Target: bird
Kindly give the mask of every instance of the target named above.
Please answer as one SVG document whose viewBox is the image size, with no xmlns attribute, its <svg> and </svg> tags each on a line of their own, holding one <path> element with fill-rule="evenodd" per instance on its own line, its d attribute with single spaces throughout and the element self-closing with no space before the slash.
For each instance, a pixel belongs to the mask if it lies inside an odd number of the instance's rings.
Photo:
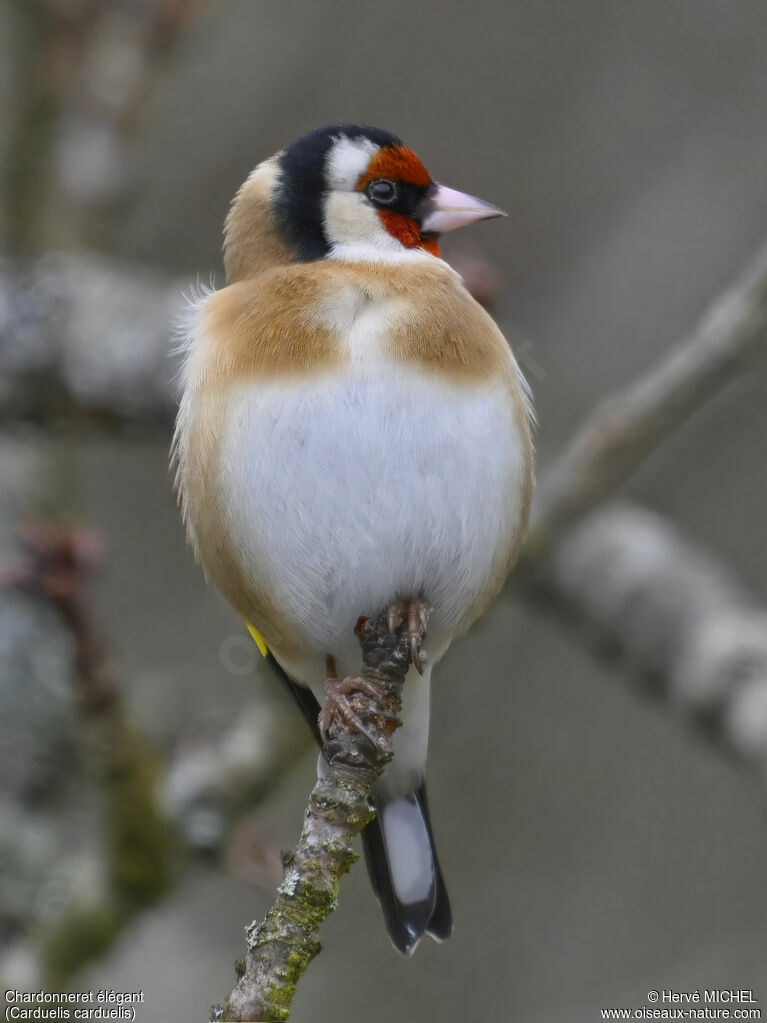
<svg viewBox="0 0 767 1023">
<path fill-rule="evenodd" d="M 387 130 L 341 123 L 312 131 L 257 165 L 234 197 L 224 227 L 225 286 L 197 294 L 182 328 L 183 368 L 172 454 L 177 492 L 190 544 L 207 577 L 243 618 L 260 649 L 290 690 L 321 744 L 328 714 L 348 712 L 344 680 L 360 674 L 362 656 L 353 630 L 358 619 L 388 611 L 391 624 L 407 623 L 410 658 L 393 758 L 372 791 L 375 816 L 361 833 L 368 872 L 394 947 L 409 956 L 425 933 L 440 942 L 452 934 L 453 917 L 429 818 L 425 776 L 431 675 L 452 643 L 485 611 L 512 569 L 525 533 L 534 481 L 532 400 L 527 384 L 501 331 L 440 254 L 440 235 L 467 224 L 504 215 L 499 207 L 434 181 L 414 152 Z"/>
</svg>

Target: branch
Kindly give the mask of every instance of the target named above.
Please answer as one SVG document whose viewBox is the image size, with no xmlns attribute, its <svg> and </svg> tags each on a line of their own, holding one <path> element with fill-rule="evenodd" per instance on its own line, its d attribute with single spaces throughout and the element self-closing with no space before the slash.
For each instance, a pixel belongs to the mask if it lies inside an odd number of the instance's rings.
<svg viewBox="0 0 767 1023">
<path fill-rule="evenodd" d="M 175 408 L 175 378 L 178 366 L 168 357 L 171 328 L 182 306 L 182 284 L 151 272 L 93 256 L 61 254 L 47 256 L 22 271 L 0 260 L 0 422 L 23 419 L 46 420 L 64 415 L 99 422 L 142 422 L 170 425 Z"/>
<path fill-rule="evenodd" d="M 244 972 L 224 1006 L 213 1007 L 214 1020 L 287 1020 L 297 981 L 321 948 L 316 935 L 323 921 L 335 907 L 341 878 L 358 858 L 350 842 L 371 819 L 370 794 L 373 785 L 392 756 L 392 741 L 400 710 L 401 690 L 409 663 L 406 622 L 392 636 L 386 611 L 374 622 L 361 618 L 356 631 L 363 650 L 363 670 L 359 685 L 348 701 L 375 743 L 371 743 L 359 729 L 342 721 L 331 725 L 322 750 L 329 765 L 327 773 L 317 781 L 311 794 L 299 843 L 286 862 L 287 871 L 274 904 L 261 924 L 252 923 L 247 932 L 247 953 Z"/>
<path fill-rule="evenodd" d="M 16 58 L 11 64 L 16 77 L 14 95 L 18 97 L 10 114 L 10 140 L 4 185 L 9 249 L 15 252 L 45 251 L 52 241 L 72 247 L 104 238 L 120 206 L 135 196 L 137 180 L 136 131 L 142 111 L 168 56 L 194 15 L 197 0 L 162 0 L 156 3 L 127 3 L 122 0 L 83 0 L 77 3 L 15 0 L 10 11 Z"/>
<path fill-rule="evenodd" d="M 0 853 L 14 898 L 3 909 L 3 931 L 0 941 L 0 970 L 7 969 L 15 948 L 25 948 L 27 969 L 40 970 L 40 981 L 58 990 L 83 963 L 103 952 L 136 914 L 168 893 L 175 875 L 174 836 L 158 805 L 157 787 L 162 767 L 149 742 L 132 721 L 120 691 L 118 670 L 94 616 L 88 583 L 101 552 L 98 538 L 87 530 L 31 521 L 23 528 L 24 558 L 15 565 L 0 566 L 0 647 L 3 657 L 0 683 L 3 711 L 0 733 L 0 768 L 4 781 L 0 807 Z M 64 779 L 70 794 L 88 806 L 96 799 L 100 809 L 97 829 L 66 827 Z M 45 792 L 46 800 L 31 823 L 25 817 L 30 798 Z M 47 906 L 41 895 L 55 874 L 58 893 L 55 907 Z"/>
<path fill-rule="evenodd" d="M 745 370 L 750 357 L 767 342 L 767 245 L 759 253 L 733 286 L 715 301 L 691 336 L 678 344 L 655 366 L 628 387 L 604 400 L 578 431 L 570 444 L 545 473 L 535 495 L 531 524 L 520 567 L 526 567 L 539 558 L 562 530 L 619 488 L 657 446 L 733 378 Z"/>
<path fill-rule="evenodd" d="M 763 782 L 767 782 L 767 612 L 718 560 L 695 546 L 657 514 L 629 505 L 611 505 L 594 513 L 570 530 L 542 564 L 533 582 L 532 592 L 577 625 L 579 637 L 589 637 L 599 650 L 618 656 L 645 676 L 655 692 L 666 699 L 749 766 L 756 768 Z"/>
</svg>

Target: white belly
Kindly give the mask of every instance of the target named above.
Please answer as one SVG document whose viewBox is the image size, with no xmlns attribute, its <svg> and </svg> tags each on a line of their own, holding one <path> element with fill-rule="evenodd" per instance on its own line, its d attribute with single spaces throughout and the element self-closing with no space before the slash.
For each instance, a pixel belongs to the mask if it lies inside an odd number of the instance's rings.
<svg viewBox="0 0 767 1023">
<path fill-rule="evenodd" d="M 248 385 L 231 398 L 224 426 L 220 484 L 230 535 L 243 576 L 274 601 L 287 631 L 297 633 L 313 660 L 334 654 L 342 671 L 353 670 L 360 660 L 353 628 L 359 616 L 370 615 L 396 599 L 421 594 L 433 605 L 427 646 L 433 661 L 445 651 L 453 635 L 468 623 L 490 587 L 497 588 L 519 524 L 524 475 L 523 449 L 507 390 L 444 384 L 420 372 L 379 362 L 368 374 L 357 368 L 340 375 L 319 376 L 295 385 L 279 381 Z"/>
</svg>

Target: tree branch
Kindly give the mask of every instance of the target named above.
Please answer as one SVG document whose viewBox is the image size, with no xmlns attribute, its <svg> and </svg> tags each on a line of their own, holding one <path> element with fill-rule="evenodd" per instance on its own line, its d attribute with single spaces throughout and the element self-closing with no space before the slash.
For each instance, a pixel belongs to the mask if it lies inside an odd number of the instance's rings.
<svg viewBox="0 0 767 1023">
<path fill-rule="evenodd" d="M 254 923 L 247 929 L 247 953 L 244 972 L 225 1004 L 214 1008 L 213 1020 L 258 1020 L 279 1021 L 287 1019 L 298 979 L 321 948 L 316 935 L 323 921 L 335 907 L 340 880 L 357 858 L 350 841 L 371 820 L 370 795 L 372 786 L 392 757 L 392 741 L 400 710 L 402 687 L 409 663 L 406 622 L 392 635 L 385 610 L 374 623 L 361 618 L 356 631 L 363 650 L 363 670 L 360 685 L 376 692 L 375 699 L 356 689 L 348 701 L 375 743 L 371 743 L 362 731 L 340 719 L 332 724 L 324 743 L 324 754 L 329 766 L 326 774 L 318 780 L 311 794 L 300 839 L 286 863 L 287 870 L 272 907 L 261 924 Z"/>
<path fill-rule="evenodd" d="M 578 635 L 591 640 L 599 651 L 613 654 L 641 673 L 656 692 L 733 753 L 739 761 L 756 768 L 763 782 L 767 782 L 767 612 L 721 563 L 689 541 L 659 515 L 632 505 L 612 504 L 593 513 L 570 530 L 541 565 L 532 583 L 532 593 L 578 626 Z"/>
<path fill-rule="evenodd" d="M 647 455 L 725 385 L 744 370 L 756 350 L 767 346 L 767 249 L 765 245 L 733 286 L 715 301 L 690 337 L 676 344 L 662 360 L 622 391 L 604 399 L 574 436 L 571 442 L 544 474 L 537 489 L 528 536 L 519 567 L 529 567 L 545 551 L 562 530 L 615 491 L 631 476 Z"/>
<path fill-rule="evenodd" d="M 148 271 L 92 256 L 61 254 L 46 256 L 24 270 L 0 260 L 0 422 L 29 419 L 43 421 L 64 415 L 94 422 L 143 422 L 171 425 L 176 403 L 175 380 L 178 364 L 169 358 L 169 336 L 183 304 L 181 284 Z"/>
<path fill-rule="evenodd" d="M 197 7 L 196 0 L 163 0 L 152 4 L 107 0 L 81 0 L 78 4 L 35 0 L 15 0 L 10 9 L 16 59 L 11 62 L 17 99 L 12 116 L 4 189 L 9 249 L 17 254 L 43 251 L 53 243 L 74 248 L 103 240 L 121 203 L 129 202 L 137 187 L 136 130 L 140 114 L 170 51 L 186 29 Z"/>
<path fill-rule="evenodd" d="M 11 913 L 4 905 L 0 957 L 0 970 L 6 969 L 15 949 L 24 948 L 27 970 L 39 971 L 39 982 L 58 990 L 78 968 L 110 946 L 121 929 L 141 911 L 168 893 L 175 875 L 175 837 L 159 806 L 157 788 L 162 773 L 160 761 L 144 734 L 134 724 L 120 692 L 120 674 L 93 613 L 88 584 L 102 545 L 91 532 L 38 521 L 23 527 L 24 559 L 13 565 L 0 565 L 0 647 L 3 657 L 0 683 L 3 711 L 0 732 L 0 769 L 4 782 L 0 802 L 0 851 L 8 888 L 14 890 Z M 73 784 L 83 805 L 98 800 L 98 829 L 66 828 L 67 787 L 73 793 Z M 45 792 L 46 800 L 30 824 L 25 815 L 30 798 Z M 42 895 L 53 873 L 57 879 L 56 906 L 47 905 Z M 45 834 L 45 851 L 40 850 L 40 834 Z"/>
</svg>

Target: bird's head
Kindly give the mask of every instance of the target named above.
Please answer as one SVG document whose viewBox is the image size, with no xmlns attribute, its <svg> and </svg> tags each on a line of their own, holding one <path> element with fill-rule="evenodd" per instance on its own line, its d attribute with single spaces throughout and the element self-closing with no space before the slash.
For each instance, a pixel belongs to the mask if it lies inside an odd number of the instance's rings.
<svg viewBox="0 0 767 1023">
<path fill-rule="evenodd" d="M 442 233 L 476 221 L 505 215 L 500 209 L 484 201 L 434 182 L 419 158 L 395 136 L 383 130 L 350 124 L 317 129 L 258 166 L 238 194 L 227 221 L 225 251 L 228 280 L 236 280 L 276 262 L 316 260 L 331 257 L 394 261 L 424 254 L 439 256 L 438 237 Z"/>
</svg>

